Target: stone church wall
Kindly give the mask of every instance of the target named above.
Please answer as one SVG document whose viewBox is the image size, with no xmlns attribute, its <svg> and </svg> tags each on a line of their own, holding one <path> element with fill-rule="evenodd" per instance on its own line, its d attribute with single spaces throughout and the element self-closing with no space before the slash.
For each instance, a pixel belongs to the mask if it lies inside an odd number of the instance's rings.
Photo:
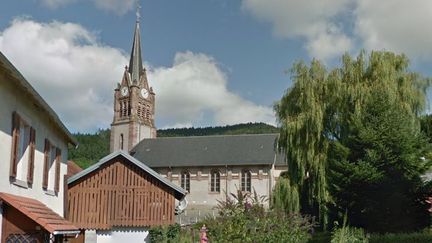
<svg viewBox="0 0 432 243">
<path fill-rule="evenodd" d="M 169 168 L 158 169 L 157 171 L 174 183 L 180 186 L 181 184 L 181 173 L 185 171 L 190 172 L 190 193 L 185 197 L 188 201 L 188 209 L 197 208 L 204 208 L 211 209 L 217 205 L 217 200 L 225 200 L 226 194 L 235 193 L 241 188 L 241 170 L 249 170 L 252 175 L 251 179 L 252 193 L 255 189 L 258 195 L 269 197 L 272 185 L 271 184 L 271 168 L 268 164 L 262 166 L 241 166 L 219 167 L 207 167 L 177 168 L 167 169 Z M 211 192 L 211 173 L 214 169 L 220 172 L 220 192 Z"/>
<path fill-rule="evenodd" d="M 181 186 L 181 174 L 184 170 L 190 173 L 190 192 L 186 197 L 188 204 L 187 208 L 184 213 L 178 216 L 176 222 L 183 224 L 194 223 L 208 216 L 216 216 L 218 211 L 214 208 L 218 205 L 218 200 L 225 200 L 227 195 L 230 196 L 231 193 L 236 194 L 241 185 L 241 174 L 242 170 L 249 170 L 252 175 L 251 179 L 252 193 L 255 190 L 259 196 L 264 196 L 268 199 L 265 203 L 265 206 L 268 207 L 272 189 L 280 173 L 286 170 L 287 166 L 280 166 L 276 167 L 272 165 L 252 166 L 254 165 L 246 165 L 244 166 L 223 166 L 217 167 L 213 166 L 203 167 L 177 168 L 162 168 L 156 169 L 159 173 L 177 185 Z M 211 172 L 217 169 L 220 173 L 220 192 L 211 192 L 210 188 L 211 182 Z"/>
</svg>

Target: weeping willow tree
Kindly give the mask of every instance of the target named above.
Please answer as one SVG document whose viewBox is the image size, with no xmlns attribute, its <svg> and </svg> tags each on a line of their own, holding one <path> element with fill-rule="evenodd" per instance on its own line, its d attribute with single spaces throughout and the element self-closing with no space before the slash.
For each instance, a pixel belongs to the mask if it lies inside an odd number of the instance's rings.
<svg viewBox="0 0 432 243">
<path fill-rule="evenodd" d="M 278 211 L 284 212 L 287 214 L 298 212 L 300 211 L 300 205 L 298 192 L 296 187 L 292 187 L 289 178 L 286 173 L 282 172 L 274 187 L 272 196 L 271 200 L 272 208 Z"/>
<path fill-rule="evenodd" d="M 332 197 L 329 192 L 329 148 L 331 144 L 344 143 L 352 134 L 353 125 L 362 117 L 365 111 L 366 104 L 370 103 L 374 95 L 384 94 L 389 103 L 396 106 L 408 116 L 413 126 L 418 126 L 418 115 L 423 111 L 425 104 L 425 93 L 429 81 L 408 70 L 408 59 L 403 55 L 397 55 L 390 52 L 372 52 L 368 57 L 365 52 L 361 52 L 356 59 L 347 54 L 342 57 L 342 66 L 328 71 L 320 61 L 314 59 L 309 66 L 302 62 L 295 63 L 291 70 L 293 84 L 275 106 L 275 110 L 281 130 L 278 145 L 279 149 L 286 154 L 290 186 L 286 187 L 290 195 L 298 195 L 298 198 L 292 198 L 293 202 L 299 201 L 302 206 L 302 210 L 306 207 L 312 208 L 311 212 L 317 215 L 323 226 L 327 225 L 328 207 L 332 202 Z"/>
</svg>

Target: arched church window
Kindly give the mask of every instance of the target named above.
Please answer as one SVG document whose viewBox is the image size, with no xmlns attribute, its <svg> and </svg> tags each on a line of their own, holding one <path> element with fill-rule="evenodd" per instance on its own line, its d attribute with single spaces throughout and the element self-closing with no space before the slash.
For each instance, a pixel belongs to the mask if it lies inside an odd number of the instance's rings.
<svg viewBox="0 0 432 243">
<path fill-rule="evenodd" d="M 120 149 L 123 150 L 124 148 L 124 137 L 122 133 L 120 136 Z"/>
<path fill-rule="evenodd" d="M 251 192 L 251 172 L 248 170 L 243 170 L 241 174 L 241 191 L 247 192 Z"/>
<path fill-rule="evenodd" d="M 210 184 L 210 188 L 211 192 L 220 192 L 220 175 L 219 171 L 215 170 L 212 170 L 211 173 L 211 178 L 210 176 L 211 181 Z"/>
<path fill-rule="evenodd" d="M 181 187 L 187 191 L 190 192 L 190 173 L 186 171 L 183 171 L 181 174 Z"/>
</svg>

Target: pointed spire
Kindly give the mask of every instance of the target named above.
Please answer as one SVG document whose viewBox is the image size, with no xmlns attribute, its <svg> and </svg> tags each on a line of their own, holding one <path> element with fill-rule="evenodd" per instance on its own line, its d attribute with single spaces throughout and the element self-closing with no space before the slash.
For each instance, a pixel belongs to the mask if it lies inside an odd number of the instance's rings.
<svg viewBox="0 0 432 243">
<path fill-rule="evenodd" d="M 141 52 L 140 28 L 139 26 L 140 20 L 140 9 L 141 7 L 138 1 L 136 16 L 137 17 L 136 22 L 134 35 L 133 44 L 131 52 L 129 67 L 129 72 L 131 76 L 131 81 L 134 82 L 139 82 L 141 74 L 142 74 L 143 70 L 143 66 Z"/>
</svg>

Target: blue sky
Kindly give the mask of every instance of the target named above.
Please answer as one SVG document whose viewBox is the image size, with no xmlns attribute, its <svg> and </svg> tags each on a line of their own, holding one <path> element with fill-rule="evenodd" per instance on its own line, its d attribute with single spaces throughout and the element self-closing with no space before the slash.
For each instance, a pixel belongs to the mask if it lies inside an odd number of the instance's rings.
<svg viewBox="0 0 432 243">
<path fill-rule="evenodd" d="M 151 85 L 155 87 L 157 103 L 156 114 L 158 127 L 208 126 L 260 121 L 275 124 L 272 108 L 273 103 L 280 98 L 291 83 L 286 72 L 296 60 L 308 61 L 313 57 L 321 58 L 329 67 L 338 64 L 340 55 L 345 52 L 355 54 L 361 49 L 371 50 L 382 49 L 406 53 L 413 63 L 412 70 L 428 75 L 432 74 L 432 32 L 425 27 L 432 22 L 432 3 L 426 0 L 403 1 L 399 0 L 380 1 L 334 0 L 312 1 L 274 0 L 141 0 L 141 17 L 142 49 Z M 124 65 L 129 57 L 135 20 L 135 0 L 8 0 L 0 10 L 0 49 L 17 67 L 58 113 L 71 131 L 89 132 L 108 127 L 112 119 L 112 100 L 114 85 L 121 80 Z"/>
</svg>

